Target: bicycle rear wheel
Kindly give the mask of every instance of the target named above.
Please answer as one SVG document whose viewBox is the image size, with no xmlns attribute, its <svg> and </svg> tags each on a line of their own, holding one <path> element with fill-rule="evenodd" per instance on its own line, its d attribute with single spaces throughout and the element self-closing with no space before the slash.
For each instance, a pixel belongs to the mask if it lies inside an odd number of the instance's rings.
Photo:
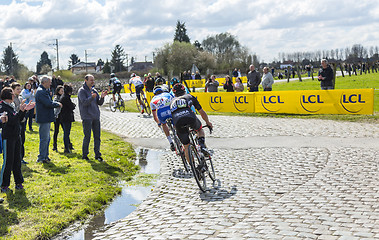
<svg viewBox="0 0 379 240">
<path fill-rule="evenodd" d="M 191 169 L 197 184 L 199 188 L 202 192 L 206 192 L 207 188 L 206 187 L 206 179 L 205 175 L 200 166 L 201 164 L 201 158 L 199 154 L 195 148 L 196 147 L 191 144 L 189 146 L 189 154 Z"/>
<path fill-rule="evenodd" d="M 116 111 L 116 108 L 114 104 L 115 104 L 115 103 L 112 97 L 111 97 L 109 102 L 110 108 L 111 111 L 114 112 Z"/>
<path fill-rule="evenodd" d="M 121 113 L 125 112 L 125 103 L 123 99 L 120 99 L 119 102 L 119 108 L 120 112 L 123 112 Z"/>
<path fill-rule="evenodd" d="M 145 107 L 145 110 L 148 115 L 152 114 L 151 113 L 151 109 L 149 103 L 146 98 L 143 98 L 144 103 Z"/>
</svg>

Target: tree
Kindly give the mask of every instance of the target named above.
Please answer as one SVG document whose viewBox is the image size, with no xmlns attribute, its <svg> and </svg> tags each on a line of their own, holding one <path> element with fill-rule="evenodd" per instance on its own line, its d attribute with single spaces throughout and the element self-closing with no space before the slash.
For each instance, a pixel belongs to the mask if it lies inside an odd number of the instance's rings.
<svg viewBox="0 0 379 240">
<path fill-rule="evenodd" d="M 100 67 L 104 66 L 104 63 L 102 59 L 100 59 L 102 58 L 98 59 L 96 66 L 100 66 Z"/>
<path fill-rule="evenodd" d="M 112 52 L 111 57 L 110 66 L 114 69 L 113 72 L 120 72 L 125 70 L 124 62 L 125 58 L 125 54 L 124 50 L 121 45 L 116 45 L 113 51 Z"/>
<path fill-rule="evenodd" d="M 3 52 L 3 58 L 1 62 L 3 68 L 6 74 L 10 75 L 16 73 L 19 63 L 17 55 L 14 52 L 12 46 L 8 46 Z"/>
<path fill-rule="evenodd" d="M 178 20 L 177 23 L 175 32 L 174 41 L 185 42 L 189 43 L 190 41 L 189 36 L 188 38 L 187 31 L 185 25 L 185 23 Z"/>
<path fill-rule="evenodd" d="M 27 80 L 29 76 L 33 75 L 34 73 L 31 71 L 24 65 L 20 63 L 19 63 L 17 68 L 17 72 L 15 74 L 17 78 L 23 80 Z"/>
<path fill-rule="evenodd" d="M 48 55 L 46 51 L 44 51 L 41 55 L 41 57 L 39 61 L 37 63 L 37 73 L 41 73 L 42 67 L 42 66 L 47 65 L 50 67 L 50 71 L 52 68 L 51 60 L 50 60 Z M 46 66 L 45 69 L 43 70 L 46 70 Z"/>
<path fill-rule="evenodd" d="M 76 64 L 80 62 L 80 60 L 78 56 L 78 55 L 75 54 L 71 54 L 69 62 L 69 69 Z"/>
<path fill-rule="evenodd" d="M 39 73 L 42 74 L 48 74 L 52 69 L 52 67 L 50 65 L 46 64 L 44 64 L 41 68 Z"/>
<path fill-rule="evenodd" d="M 103 73 L 111 73 L 111 69 L 110 64 L 108 60 L 109 59 L 107 59 L 104 65 L 103 69 Z"/>
<path fill-rule="evenodd" d="M 195 40 L 195 42 L 193 44 L 196 48 L 198 51 L 203 51 L 203 49 L 201 43 L 197 40 Z"/>
</svg>

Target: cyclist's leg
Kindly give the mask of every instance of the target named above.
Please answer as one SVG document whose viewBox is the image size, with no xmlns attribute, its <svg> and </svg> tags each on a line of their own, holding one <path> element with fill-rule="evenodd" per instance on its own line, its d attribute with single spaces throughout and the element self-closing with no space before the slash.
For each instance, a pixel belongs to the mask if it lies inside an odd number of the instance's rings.
<svg viewBox="0 0 379 240">
<path fill-rule="evenodd" d="M 193 129 L 195 129 L 198 137 L 198 141 L 202 151 L 205 155 L 207 152 L 205 142 L 205 133 L 203 129 L 202 130 L 202 125 L 199 119 L 197 117 L 196 120 L 193 125 Z"/>
<path fill-rule="evenodd" d="M 187 160 L 188 163 L 190 163 L 190 157 L 189 159 L 188 149 L 190 142 L 189 133 L 187 128 L 183 127 L 182 128 L 180 123 L 177 123 L 176 128 L 177 134 L 179 139 L 182 143 L 184 147 L 185 151 L 185 156 Z M 186 121 L 185 121 L 182 126 L 186 125 Z"/>
</svg>

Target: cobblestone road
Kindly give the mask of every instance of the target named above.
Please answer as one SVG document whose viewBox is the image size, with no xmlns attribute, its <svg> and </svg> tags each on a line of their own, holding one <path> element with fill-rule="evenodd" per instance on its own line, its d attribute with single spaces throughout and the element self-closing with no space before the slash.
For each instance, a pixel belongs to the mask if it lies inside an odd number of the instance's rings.
<svg viewBox="0 0 379 240">
<path fill-rule="evenodd" d="M 159 182 L 148 198 L 129 216 L 110 225 L 105 232 L 97 234 L 95 239 L 379 239 L 379 126 L 374 124 L 356 123 L 316 120 L 263 118 L 213 116 L 209 116 L 215 127 L 214 134 L 207 138 L 208 146 L 214 149 L 214 155 L 216 174 L 220 182 L 219 188 L 206 193 L 200 193 L 194 180 L 188 176 L 180 174 L 181 164 L 178 157 L 171 153 L 162 156 Z M 123 136 L 133 143 L 158 148 L 168 148 L 167 141 L 152 119 L 133 113 L 112 113 L 103 109 L 102 114 L 102 127 Z"/>
</svg>

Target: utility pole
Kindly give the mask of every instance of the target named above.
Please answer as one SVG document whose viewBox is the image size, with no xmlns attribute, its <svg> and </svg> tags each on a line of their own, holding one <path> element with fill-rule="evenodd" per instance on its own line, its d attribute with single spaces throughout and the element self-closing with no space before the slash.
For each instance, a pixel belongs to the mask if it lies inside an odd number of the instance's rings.
<svg viewBox="0 0 379 240">
<path fill-rule="evenodd" d="M 127 68 L 127 72 L 129 72 L 129 68 L 128 59 L 128 54 L 126 54 L 126 62 Z"/>
<path fill-rule="evenodd" d="M 86 66 L 85 64 L 86 73 L 88 73 L 87 62 L 87 50 L 85 50 L 85 62 Z"/>
<path fill-rule="evenodd" d="M 10 62 L 10 72 L 12 76 L 13 74 L 13 51 L 12 42 L 10 42 L 10 48 L 11 52 L 10 50 L 11 55 Z"/>
<path fill-rule="evenodd" d="M 147 62 L 147 56 L 145 56 L 145 62 Z"/>
<path fill-rule="evenodd" d="M 59 56 L 58 51 L 59 53 L 58 48 L 58 39 L 54 39 L 56 40 L 55 46 L 56 44 L 56 48 L 57 60 L 57 69 L 59 72 Z"/>
</svg>

